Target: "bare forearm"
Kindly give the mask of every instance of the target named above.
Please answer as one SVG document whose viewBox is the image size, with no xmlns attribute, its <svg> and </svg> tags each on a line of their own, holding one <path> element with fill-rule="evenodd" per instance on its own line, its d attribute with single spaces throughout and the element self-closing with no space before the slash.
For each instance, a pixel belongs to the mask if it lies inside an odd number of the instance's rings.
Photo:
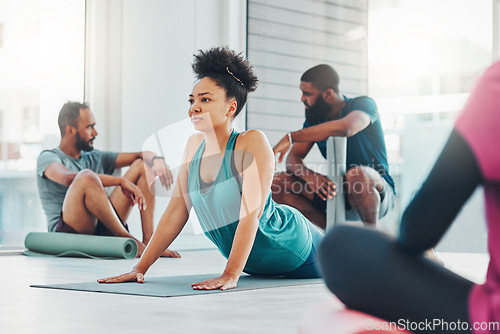
<svg viewBox="0 0 500 334">
<path fill-rule="evenodd" d="M 104 174 L 96 174 L 99 178 L 104 187 L 117 186 L 122 184 L 123 178 Z M 78 173 L 77 172 L 73 172 L 71 173 L 67 173 L 64 177 L 63 184 L 69 187 L 75 178 Z"/>
<path fill-rule="evenodd" d="M 349 136 L 349 131 L 343 126 L 341 122 L 337 121 L 330 121 L 314 126 L 302 129 L 297 131 L 291 132 L 291 137 L 293 142 L 312 142 L 323 141 L 327 139 L 328 137 L 333 136 L 345 137 Z"/>
<path fill-rule="evenodd" d="M 157 155 L 153 152 L 149 151 L 145 151 L 143 152 L 120 153 L 117 157 L 116 161 L 115 162 L 115 168 L 122 168 L 128 166 L 129 166 L 135 161 L 139 159 L 142 159 L 147 165 L 151 166 L 153 162 L 153 158 Z"/>
<path fill-rule="evenodd" d="M 292 141 L 295 142 L 314 142 L 326 140 L 327 138 L 332 136 L 343 137 L 351 137 L 363 130 L 370 125 L 371 121 L 370 116 L 365 112 L 360 110 L 356 110 L 337 120 L 332 120 L 291 133 Z"/>
<path fill-rule="evenodd" d="M 101 174 L 97 174 L 103 185 L 103 187 L 118 186 L 122 184 L 123 180 L 123 178 L 110 175 Z"/>
<path fill-rule="evenodd" d="M 188 220 L 189 214 L 185 208 L 168 208 L 162 216 L 160 220 L 157 228 L 139 262 L 134 268 L 145 274 L 149 268 L 172 243 L 182 230 Z"/>
<path fill-rule="evenodd" d="M 144 162 L 150 166 L 153 164 L 153 159 L 156 155 L 157 156 L 154 152 L 150 151 L 143 151 L 145 152 L 141 152 L 141 157 Z"/>
<path fill-rule="evenodd" d="M 239 277 L 243 271 L 253 246 L 259 222 L 257 218 L 253 215 L 240 219 L 233 242 L 233 246 L 224 271 L 224 275 L 228 275 L 234 277 Z"/>
</svg>

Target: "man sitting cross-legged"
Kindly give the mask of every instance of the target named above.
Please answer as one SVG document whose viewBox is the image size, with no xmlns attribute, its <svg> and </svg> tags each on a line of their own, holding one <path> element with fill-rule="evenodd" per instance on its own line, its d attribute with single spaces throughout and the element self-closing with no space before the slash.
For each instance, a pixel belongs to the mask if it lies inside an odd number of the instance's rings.
<svg viewBox="0 0 500 334">
<path fill-rule="evenodd" d="M 58 120 L 61 136 L 60 145 L 52 150 L 42 151 L 37 162 L 37 180 L 40 199 L 48 220 L 48 231 L 53 232 L 60 232 L 127 237 L 135 239 L 138 245 L 138 257 L 142 254 L 153 233 L 154 194 L 149 190 L 150 184 L 157 176 L 165 187 L 169 188 L 173 181 L 172 174 L 163 157 L 156 156 L 153 152 L 119 153 L 94 150 L 93 143 L 97 135 L 95 118 L 86 103 L 68 102 L 61 109 Z M 142 225 L 142 242 L 133 237 L 129 232 L 126 222 L 132 207 L 138 204 Z M 112 176 L 113 170 L 129 166 L 128 170 L 123 177 Z M 166 250 L 162 255 L 169 257 L 180 257 L 177 252 Z M 110 196 L 106 193 L 105 188 L 115 186 Z"/>
<path fill-rule="evenodd" d="M 339 91 L 339 75 L 330 65 L 322 64 L 309 69 L 302 75 L 300 85 L 306 118 L 303 129 L 292 132 L 283 137 L 273 149 L 281 162 L 286 152 L 290 149 L 287 159 L 286 171 L 275 175 L 273 182 L 273 198 L 276 202 L 290 205 L 297 208 L 311 221 L 322 229 L 326 229 L 326 200 L 336 195 L 338 186 L 341 194 L 346 197 L 346 219 L 362 222 L 373 226 L 393 209 L 395 195 L 393 179 L 389 174 L 385 142 L 380 118 L 375 101 L 366 96 L 348 98 Z M 304 160 L 315 143 L 326 159 L 326 141 L 329 136 L 347 137 L 346 158 L 346 172 L 343 189 L 325 176 L 307 168 Z"/>
</svg>

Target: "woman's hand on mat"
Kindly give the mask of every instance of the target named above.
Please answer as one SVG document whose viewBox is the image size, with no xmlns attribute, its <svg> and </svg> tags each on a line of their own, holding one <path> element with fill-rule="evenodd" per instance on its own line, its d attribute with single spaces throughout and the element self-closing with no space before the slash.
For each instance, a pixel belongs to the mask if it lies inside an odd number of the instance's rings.
<svg viewBox="0 0 500 334">
<path fill-rule="evenodd" d="M 191 284 L 192 288 L 196 290 L 211 290 L 215 289 L 226 290 L 236 288 L 239 277 L 235 277 L 223 274 L 222 276 L 204 281 L 196 283 Z"/>
<path fill-rule="evenodd" d="M 131 271 L 131 272 L 117 276 L 110 277 L 99 279 L 98 278 L 98 283 L 116 283 L 129 282 L 133 282 L 144 283 L 144 275 L 143 273 L 136 270 Z"/>
<path fill-rule="evenodd" d="M 313 173 L 304 178 L 309 189 L 310 189 L 319 196 L 322 200 L 326 201 L 328 199 L 332 199 L 336 194 L 336 186 L 334 182 L 329 179 L 324 175 L 317 173 Z"/>
<path fill-rule="evenodd" d="M 129 201 L 130 205 L 133 206 L 137 203 L 140 210 L 145 210 L 146 208 L 146 202 L 143 194 L 139 188 L 139 187 L 127 179 L 123 178 L 122 177 L 122 181 L 120 185 L 121 187 L 122 193 L 126 196 Z"/>
<path fill-rule="evenodd" d="M 159 178 L 161 183 L 166 189 L 170 189 L 170 188 L 173 183 L 173 176 L 171 171 L 165 160 L 163 158 L 159 158 L 154 160 L 152 165 L 151 167 L 153 172 L 155 176 Z"/>
</svg>

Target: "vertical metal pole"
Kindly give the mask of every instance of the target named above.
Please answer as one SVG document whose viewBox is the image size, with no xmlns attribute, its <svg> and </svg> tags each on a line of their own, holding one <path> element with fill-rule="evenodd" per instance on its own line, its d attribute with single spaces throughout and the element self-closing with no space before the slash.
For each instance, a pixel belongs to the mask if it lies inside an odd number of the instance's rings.
<svg viewBox="0 0 500 334">
<path fill-rule="evenodd" d="M 333 136 L 327 139 L 327 177 L 331 180 L 335 180 L 335 167 L 336 163 L 335 163 L 334 140 Z M 327 203 L 326 218 L 326 230 L 332 228 L 335 224 L 335 198 L 331 199 L 328 199 L 326 205 Z"/>
<path fill-rule="evenodd" d="M 329 137 L 327 140 L 327 164 L 328 178 L 336 184 L 337 188 L 336 192 L 337 194 L 333 199 L 327 200 L 327 210 L 326 214 L 327 218 L 327 229 L 345 222 L 345 201 L 343 187 L 343 181 L 346 170 L 346 137 Z"/>
<path fill-rule="evenodd" d="M 343 185 L 344 178 L 346 171 L 346 143 L 347 139 L 344 137 L 335 137 L 333 141 L 334 145 L 335 162 L 336 162 L 335 168 L 334 181 L 337 187 L 335 199 L 335 225 L 341 224 L 345 222 L 346 218 L 345 213 L 345 199 Z"/>
</svg>

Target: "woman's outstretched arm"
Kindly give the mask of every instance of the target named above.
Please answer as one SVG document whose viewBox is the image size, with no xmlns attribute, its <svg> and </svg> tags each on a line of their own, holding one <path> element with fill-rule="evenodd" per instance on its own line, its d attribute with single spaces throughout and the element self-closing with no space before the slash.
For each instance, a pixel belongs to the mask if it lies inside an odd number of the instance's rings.
<svg viewBox="0 0 500 334">
<path fill-rule="evenodd" d="M 189 212 L 191 208 L 191 204 L 188 192 L 188 170 L 190 161 L 192 157 L 191 150 L 199 141 L 199 135 L 195 135 L 190 138 L 186 147 L 172 197 L 165 211 L 160 220 L 151 240 L 148 244 L 137 265 L 130 272 L 117 276 L 99 279 L 98 283 L 116 283 L 130 281 L 144 282 L 144 275 L 151 266 L 177 237 L 185 225 L 189 217 Z"/>
<path fill-rule="evenodd" d="M 449 227 L 467 200 L 481 181 L 481 174 L 476 158 L 466 142 L 454 128 L 444 148 L 426 180 L 405 211 L 402 218 L 398 240 L 398 244 L 411 253 L 420 253 L 436 245 Z"/>
</svg>

